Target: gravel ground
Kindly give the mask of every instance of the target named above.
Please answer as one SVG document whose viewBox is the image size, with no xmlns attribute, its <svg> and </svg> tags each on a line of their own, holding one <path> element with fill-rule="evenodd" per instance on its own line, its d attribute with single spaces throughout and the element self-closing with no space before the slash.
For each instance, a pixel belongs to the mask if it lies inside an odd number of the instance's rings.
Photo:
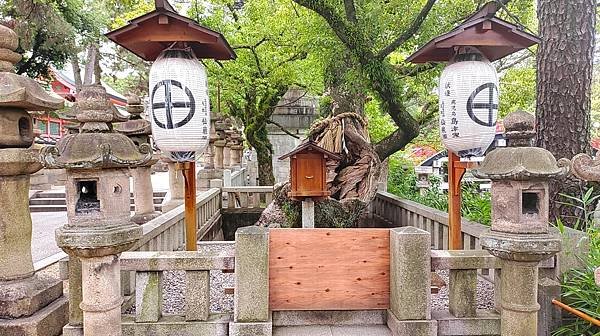
<svg viewBox="0 0 600 336">
<path fill-rule="evenodd" d="M 488 281 L 478 277 L 477 292 L 477 301 L 478 305 L 477 309 L 494 309 L 494 285 Z M 438 294 L 432 294 L 432 310 L 448 310 L 448 285 L 441 288 Z M 448 270 L 439 270 L 435 272 L 444 280 L 447 285 L 449 283 L 448 274 Z"/>
</svg>

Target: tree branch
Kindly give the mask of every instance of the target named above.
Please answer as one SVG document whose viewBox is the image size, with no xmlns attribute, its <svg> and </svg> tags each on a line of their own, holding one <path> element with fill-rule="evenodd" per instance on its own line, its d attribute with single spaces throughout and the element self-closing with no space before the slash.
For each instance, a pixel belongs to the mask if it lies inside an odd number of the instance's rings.
<svg viewBox="0 0 600 336">
<path fill-rule="evenodd" d="M 275 66 L 265 73 L 265 77 L 266 76 L 270 75 L 273 71 L 282 66 L 288 63 L 304 59 L 306 58 L 308 54 L 304 51 L 302 51 L 293 55 L 287 59 L 282 61 L 275 65 Z"/>
<path fill-rule="evenodd" d="M 355 23 L 357 22 L 356 11 L 354 0 L 344 0 L 344 5 L 345 9 L 346 17 L 350 22 Z"/>
<path fill-rule="evenodd" d="M 381 59 L 386 57 L 413 36 L 420 28 L 423 22 L 436 2 L 438 0 L 428 0 L 426 4 L 422 9 L 418 16 L 414 20 L 409 28 L 402 33 L 402 34 L 386 47 L 378 53 L 377 57 Z"/>
<path fill-rule="evenodd" d="M 399 65 L 394 66 L 394 67 L 399 75 L 405 77 L 413 77 L 423 72 L 425 72 L 436 68 L 438 64 L 434 63 L 427 63 L 423 64 L 420 64 L 416 66 L 411 66 L 411 67 Z"/>
<path fill-rule="evenodd" d="M 504 64 L 500 65 L 497 69 L 497 72 L 501 72 L 509 69 L 515 66 L 532 57 L 534 55 L 531 53 L 525 53 L 525 54 L 518 58 L 512 62 L 505 65 Z"/>
<path fill-rule="evenodd" d="M 297 139 L 301 139 L 300 137 L 290 132 L 281 125 L 278 123 L 271 120 L 267 120 L 267 123 L 270 124 L 277 126 L 280 130 L 289 135 Z"/>
</svg>

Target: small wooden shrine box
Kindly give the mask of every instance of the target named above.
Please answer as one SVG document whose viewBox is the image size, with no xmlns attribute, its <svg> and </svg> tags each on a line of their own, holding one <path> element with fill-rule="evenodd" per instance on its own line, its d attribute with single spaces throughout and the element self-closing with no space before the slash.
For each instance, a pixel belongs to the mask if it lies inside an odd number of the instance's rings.
<svg viewBox="0 0 600 336">
<path fill-rule="evenodd" d="M 291 190 L 288 194 L 291 198 L 301 200 L 305 198 L 321 198 L 329 196 L 331 194 L 327 187 L 327 182 L 326 178 L 327 172 L 326 161 L 329 159 L 339 160 L 341 157 L 322 148 L 312 141 L 309 141 L 299 146 L 291 152 L 279 158 L 281 160 L 291 157 L 290 164 L 290 176 Z"/>
</svg>

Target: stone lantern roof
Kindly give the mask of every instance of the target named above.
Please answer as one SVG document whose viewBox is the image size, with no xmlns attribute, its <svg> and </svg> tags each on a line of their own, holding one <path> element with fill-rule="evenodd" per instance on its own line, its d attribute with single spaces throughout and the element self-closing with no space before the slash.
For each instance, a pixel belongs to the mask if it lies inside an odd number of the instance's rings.
<svg viewBox="0 0 600 336">
<path fill-rule="evenodd" d="M 45 147 L 41 153 L 45 167 L 52 168 L 83 169 L 106 168 L 133 167 L 143 165 L 150 161 L 152 157 L 151 147 L 147 144 L 143 144 L 137 147 L 131 139 L 124 135 L 113 131 L 111 123 L 114 119 L 114 107 L 111 103 L 104 87 L 100 85 L 92 85 L 84 87 L 78 96 L 78 100 L 73 107 L 72 112 L 80 123 L 79 133 L 69 135 L 62 139 L 56 147 Z"/>
<path fill-rule="evenodd" d="M 18 75 L 14 73 L 14 65 L 21 59 L 21 55 L 13 51 L 18 47 L 18 37 L 14 31 L 7 27 L 0 25 L 0 107 L 4 107 L 21 108 L 30 111 L 48 111 L 61 109 L 64 104 L 64 100 L 50 95 L 36 82 L 30 78 Z"/>
<path fill-rule="evenodd" d="M 479 167 L 479 168 L 473 171 L 473 175 L 479 178 L 495 180 L 530 180 L 556 178 L 565 176 L 569 173 L 570 167 L 570 161 L 566 159 L 560 159 L 558 162 L 550 152 L 545 149 L 531 146 L 531 141 L 535 134 L 534 127 L 535 117 L 528 113 L 521 111 L 517 111 L 506 117 L 504 121 L 505 130 L 505 136 L 508 141 L 508 147 L 496 149 L 487 154 L 485 159 Z"/>
<path fill-rule="evenodd" d="M 144 107 L 139 96 L 131 95 L 127 97 L 127 112 L 131 115 L 130 119 L 124 122 L 114 124 L 114 128 L 119 132 L 129 136 L 138 135 L 152 135 L 151 124 L 149 121 L 142 118 L 141 114 L 144 110 Z"/>
</svg>

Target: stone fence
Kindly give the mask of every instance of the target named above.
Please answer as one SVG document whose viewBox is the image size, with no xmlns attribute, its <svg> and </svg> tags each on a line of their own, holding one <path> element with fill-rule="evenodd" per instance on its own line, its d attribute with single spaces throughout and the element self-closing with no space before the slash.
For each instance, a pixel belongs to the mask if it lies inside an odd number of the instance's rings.
<svg viewBox="0 0 600 336">
<path fill-rule="evenodd" d="M 143 237 L 129 251 L 175 251 L 182 250 L 185 245 L 185 205 L 181 205 L 142 225 Z M 220 223 L 221 195 L 221 190 L 216 187 L 198 195 L 196 204 L 197 218 L 197 235 L 200 240 L 207 240 L 222 239 L 222 235 Z M 73 335 L 81 335 L 82 312 L 78 305 L 81 301 L 81 276 L 80 263 L 65 258 L 60 261 L 61 275 L 62 280 L 69 280 L 69 292 L 70 312 L 69 325 L 64 328 L 64 336 Z M 126 304 L 132 301 L 136 284 L 134 276 L 128 271 L 123 271 L 121 279 L 121 285 Z"/>
<path fill-rule="evenodd" d="M 178 335 L 185 330 L 185 335 L 227 335 L 228 323 L 230 318 L 230 314 L 210 313 L 210 270 L 229 272 L 234 270 L 234 242 L 199 242 L 197 251 L 155 252 L 126 252 L 121 255 L 121 270 L 135 272 L 136 289 L 135 296 L 135 313 L 122 315 L 122 326 L 124 335 Z M 162 306 L 163 275 L 164 271 L 185 271 L 185 290 L 184 294 L 185 312 L 182 316 L 175 315 L 163 316 Z"/>
</svg>

